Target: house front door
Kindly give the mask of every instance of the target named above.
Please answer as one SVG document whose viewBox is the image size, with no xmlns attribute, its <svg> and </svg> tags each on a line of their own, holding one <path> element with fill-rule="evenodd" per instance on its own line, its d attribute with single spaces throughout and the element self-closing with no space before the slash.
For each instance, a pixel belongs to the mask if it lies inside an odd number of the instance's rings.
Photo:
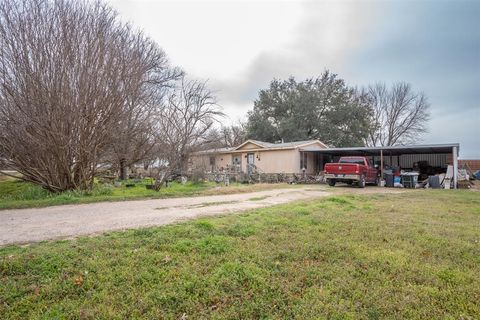
<svg viewBox="0 0 480 320">
<path fill-rule="evenodd" d="M 247 173 L 250 174 L 253 172 L 254 160 L 254 153 L 248 153 L 247 156 Z"/>
<path fill-rule="evenodd" d="M 241 155 L 237 155 L 239 156 L 233 156 L 232 159 L 232 166 L 234 170 L 234 172 L 240 172 L 241 170 Z"/>
</svg>

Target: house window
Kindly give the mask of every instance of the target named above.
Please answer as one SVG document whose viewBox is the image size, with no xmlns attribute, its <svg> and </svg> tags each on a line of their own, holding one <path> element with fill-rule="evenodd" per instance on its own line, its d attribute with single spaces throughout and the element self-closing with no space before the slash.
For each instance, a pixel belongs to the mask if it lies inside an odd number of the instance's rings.
<svg viewBox="0 0 480 320">
<path fill-rule="evenodd" d="M 308 164 L 307 158 L 307 154 L 305 152 L 301 152 L 300 157 L 300 169 L 303 170 L 303 169 L 307 169 L 307 162 Z"/>
<path fill-rule="evenodd" d="M 210 166 L 215 166 L 215 156 L 211 156 L 210 159 Z"/>
<path fill-rule="evenodd" d="M 241 165 L 241 156 L 234 156 L 232 159 L 232 163 L 235 167 L 236 166 L 240 167 Z"/>
</svg>

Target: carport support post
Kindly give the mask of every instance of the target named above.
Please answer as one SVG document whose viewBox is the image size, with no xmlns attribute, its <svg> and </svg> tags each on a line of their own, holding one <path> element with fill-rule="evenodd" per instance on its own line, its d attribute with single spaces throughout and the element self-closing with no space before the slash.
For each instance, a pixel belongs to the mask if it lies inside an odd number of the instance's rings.
<svg viewBox="0 0 480 320">
<path fill-rule="evenodd" d="M 384 171 L 383 156 L 383 151 L 381 148 L 380 152 L 381 164 L 380 163 L 381 168 L 380 166 L 381 172 L 381 180 L 385 179 L 384 178 Z"/>
<path fill-rule="evenodd" d="M 453 175 L 454 185 L 454 189 L 457 189 L 458 173 L 458 151 L 456 146 L 455 145 L 452 149 L 453 167 Z"/>
</svg>

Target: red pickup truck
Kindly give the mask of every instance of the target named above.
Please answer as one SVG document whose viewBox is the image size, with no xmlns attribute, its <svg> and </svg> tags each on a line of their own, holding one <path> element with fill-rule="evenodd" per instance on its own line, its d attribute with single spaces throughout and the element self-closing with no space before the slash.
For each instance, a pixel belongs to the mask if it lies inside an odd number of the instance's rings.
<svg viewBox="0 0 480 320">
<path fill-rule="evenodd" d="M 361 188 L 364 188 L 366 183 L 378 184 L 378 170 L 372 166 L 367 158 L 363 157 L 341 157 L 338 163 L 327 163 L 324 168 L 326 181 L 331 186 L 335 186 L 336 182 L 344 182 L 351 185 L 355 183 Z"/>
</svg>

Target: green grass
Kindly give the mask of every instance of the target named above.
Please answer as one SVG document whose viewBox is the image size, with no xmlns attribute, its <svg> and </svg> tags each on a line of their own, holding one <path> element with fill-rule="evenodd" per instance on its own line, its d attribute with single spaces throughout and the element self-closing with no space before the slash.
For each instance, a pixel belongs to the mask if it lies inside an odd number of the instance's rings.
<svg viewBox="0 0 480 320">
<path fill-rule="evenodd" d="M 249 185 L 243 184 L 232 184 L 228 187 L 214 183 L 196 183 L 188 182 L 184 185 L 177 183 L 172 183 L 167 187 L 163 188 L 159 191 L 145 189 L 146 181 L 137 184 L 133 187 L 127 188 L 124 183 L 119 187 L 97 184 L 93 190 L 88 192 L 76 191 L 70 191 L 57 194 L 51 193 L 41 188 L 30 183 L 11 179 L 0 181 L 0 210 L 5 209 L 14 209 L 21 208 L 42 207 L 66 204 L 73 204 L 88 203 L 106 201 L 115 201 L 130 200 L 150 198 L 165 198 L 206 195 L 216 195 L 257 191 L 278 188 L 292 187 L 285 184 L 276 185 L 270 184 Z"/>
<path fill-rule="evenodd" d="M 260 209 L 237 215 L 201 219 L 167 226 L 110 233 L 100 236 L 36 244 L 25 247 L 9 246 L 0 249 L 0 313 L 3 319 L 123 319 L 127 318 L 160 319 L 480 319 L 480 193 L 467 191 L 419 190 L 405 193 L 357 196 L 338 196 Z"/>
<path fill-rule="evenodd" d="M 337 196 L 250 211 L 244 214 L 202 219 L 164 227 L 140 229 L 72 240 L 40 243 L 25 247 L 10 246 L 0 249 L 0 313 L 3 319 L 50 319 L 54 318 L 123 319 L 127 318 L 178 319 L 184 315 L 190 319 L 403 319 L 480 319 L 480 192 L 423 190 L 406 193 L 360 196 Z"/>
</svg>

